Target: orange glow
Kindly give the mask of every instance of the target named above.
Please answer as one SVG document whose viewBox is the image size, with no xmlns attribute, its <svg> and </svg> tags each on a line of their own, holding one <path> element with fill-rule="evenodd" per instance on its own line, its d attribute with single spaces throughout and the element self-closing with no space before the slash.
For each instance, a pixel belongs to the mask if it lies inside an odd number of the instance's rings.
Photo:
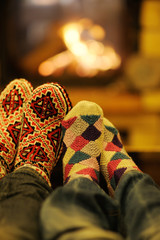
<svg viewBox="0 0 160 240">
<path fill-rule="evenodd" d="M 52 62 L 51 62 L 47 60 L 47 61 L 42 62 L 39 66 L 38 70 L 41 75 L 43 76 L 47 76 L 51 75 L 53 71 L 53 67 Z"/>
<path fill-rule="evenodd" d="M 38 71 L 40 74 L 40 75 L 44 76 L 48 76 L 54 73 L 58 70 L 62 69 L 69 65 L 72 61 L 73 59 L 72 55 L 69 51 L 65 51 L 61 53 L 56 55 L 57 56 L 54 56 L 43 62 L 39 65 Z"/>
<path fill-rule="evenodd" d="M 84 29 L 90 29 L 92 27 L 93 23 L 91 19 L 85 18 L 81 18 L 83 19 L 80 19 L 78 23 L 80 24 L 78 25 L 80 25 L 84 28 L 82 29 L 86 28 Z"/>
<path fill-rule="evenodd" d="M 79 34 L 81 30 L 79 25 L 78 27 L 77 24 L 73 24 L 75 23 L 66 25 L 62 28 L 62 32 L 64 39 L 65 43 L 67 46 L 76 43 L 74 42 L 78 42 L 80 39 L 80 34 Z"/>
<path fill-rule="evenodd" d="M 70 45 L 70 50 L 74 55 L 78 57 L 83 56 L 85 56 L 87 53 L 87 47 L 84 43 L 80 42 L 78 42 L 76 43 L 71 46 Z"/>
<path fill-rule="evenodd" d="M 78 75 L 82 77 L 91 77 L 97 75 L 101 71 L 106 71 L 112 69 L 116 69 L 120 66 L 121 62 L 120 56 L 116 53 L 114 49 L 103 42 L 106 34 L 104 29 L 99 25 L 95 24 L 89 19 L 82 19 L 78 22 L 65 24 L 60 30 L 61 36 L 66 46 L 67 50 L 61 53 L 56 55 L 40 64 L 39 69 L 39 73 L 44 76 L 48 76 L 55 73 L 59 69 L 63 70 L 71 64 L 74 66 L 73 71 Z"/>
<path fill-rule="evenodd" d="M 93 25 L 90 30 L 90 33 L 93 38 L 97 40 L 103 40 L 105 37 L 105 32 L 103 28 L 99 25 Z"/>
<path fill-rule="evenodd" d="M 105 48 L 104 44 L 103 44 L 100 42 L 98 42 L 94 40 L 90 40 L 89 42 L 88 40 L 88 48 L 90 53 L 96 55 L 103 55 Z"/>
</svg>

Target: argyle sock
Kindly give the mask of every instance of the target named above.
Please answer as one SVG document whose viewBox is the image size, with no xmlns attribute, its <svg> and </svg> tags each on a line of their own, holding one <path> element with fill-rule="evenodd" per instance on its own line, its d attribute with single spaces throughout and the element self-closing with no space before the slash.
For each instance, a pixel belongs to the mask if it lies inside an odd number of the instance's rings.
<svg viewBox="0 0 160 240">
<path fill-rule="evenodd" d="M 19 140 L 19 136 L 22 123 L 23 108 L 26 101 L 32 92 L 33 89 L 31 85 L 27 80 L 23 79 L 16 79 L 12 81 L 7 85 L 7 86 L 2 92 L 0 96 L 0 179 L 4 176 L 10 171 L 13 166 L 14 159 L 17 149 L 17 145 Z"/>
<path fill-rule="evenodd" d="M 52 170 L 56 163 L 60 155 L 61 151 L 61 121 L 71 108 L 71 103 L 67 94 L 65 90 L 57 83 L 47 83 L 49 84 L 44 84 L 35 89 L 31 97 L 28 101 L 24 109 L 24 116 L 22 129 L 20 137 L 20 141 L 17 156 L 15 160 L 15 170 L 21 167 L 29 167 L 37 171 L 48 183 L 50 186 L 50 177 Z"/>
<path fill-rule="evenodd" d="M 85 101 L 81 101 L 71 110 L 62 122 L 63 140 L 63 173 L 64 183 L 66 183 L 77 177 L 85 177 L 90 179 L 96 182 L 99 182 L 99 165 L 100 157 L 102 149 L 103 137 L 103 113 L 101 108 L 96 104 L 91 102 Z"/>
<path fill-rule="evenodd" d="M 103 151 L 101 156 L 100 165 L 100 169 L 107 183 L 109 192 L 112 197 L 116 188 L 122 176 L 129 171 L 136 170 L 140 171 L 140 170 L 129 155 L 127 153 L 123 146 L 118 130 L 116 129 L 110 121 L 105 118 L 103 119 L 104 127 L 104 134 Z"/>
</svg>

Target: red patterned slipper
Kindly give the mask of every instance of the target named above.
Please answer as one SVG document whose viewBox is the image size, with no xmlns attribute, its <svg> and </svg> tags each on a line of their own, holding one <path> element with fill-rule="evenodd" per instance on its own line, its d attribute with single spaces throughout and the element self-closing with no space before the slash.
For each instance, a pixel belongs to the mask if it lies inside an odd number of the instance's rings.
<svg viewBox="0 0 160 240">
<path fill-rule="evenodd" d="M 27 80 L 23 79 L 15 79 L 9 84 L 7 86 L 3 91 L 0 96 L 0 163 L 1 161 L 0 168 L 0 179 L 10 171 L 13 165 L 14 158 L 16 153 L 18 140 L 19 140 L 19 136 L 22 123 L 22 119 L 24 103 L 26 102 L 28 98 L 31 94 L 33 89 L 31 85 Z"/>
<path fill-rule="evenodd" d="M 15 162 L 15 169 L 26 166 L 30 167 L 34 169 L 41 174 L 50 185 L 50 178 L 51 172 L 57 161 L 60 155 L 61 151 L 61 122 L 65 116 L 71 108 L 71 103 L 69 99 L 68 95 L 64 89 L 57 83 L 48 83 L 38 87 L 33 92 L 32 97 L 28 101 L 25 107 L 24 112 L 24 118 L 18 151 L 17 156 Z"/>
</svg>

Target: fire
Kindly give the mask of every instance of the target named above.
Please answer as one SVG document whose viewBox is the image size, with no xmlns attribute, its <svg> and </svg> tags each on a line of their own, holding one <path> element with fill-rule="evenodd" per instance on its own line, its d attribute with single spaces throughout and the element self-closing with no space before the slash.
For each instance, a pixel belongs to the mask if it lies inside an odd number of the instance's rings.
<svg viewBox="0 0 160 240">
<path fill-rule="evenodd" d="M 48 76 L 53 74 L 55 72 L 60 70 L 60 71 L 62 70 L 70 64 L 73 60 L 73 56 L 69 51 L 65 51 L 52 57 L 43 62 L 39 65 L 39 69 L 38 69 L 40 74 L 44 76 Z"/>
<path fill-rule="evenodd" d="M 120 66 L 121 62 L 121 58 L 115 51 L 113 48 L 104 43 L 106 33 L 104 29 L 99 25 L 93 24 L 91 20 L 87 19 L 82 19 L 78 22 L 74 23 L 68 23 L 63 26 L 60 31 L 60 35 L 63 40 L 67 50 L 48 59 L 40 64 L 39 69 L 39 73 L 44 76 L 48 76 L 57 72 L 58 69 L 62 71 L 70 65 L 74 65 L 74 70 L 79 76 L 84 77 L 91 77 L 97 75 L 101 71 L 106 71 L 112 69 L 116 69 Z"/>
</svg>

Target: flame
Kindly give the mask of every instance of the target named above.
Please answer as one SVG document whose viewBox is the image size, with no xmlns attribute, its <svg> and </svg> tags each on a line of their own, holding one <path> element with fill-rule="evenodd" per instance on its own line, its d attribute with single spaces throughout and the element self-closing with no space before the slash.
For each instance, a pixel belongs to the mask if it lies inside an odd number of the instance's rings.
<svg viewBox="0 0 160 240">
<path fill-rule="evenodd" d="M 72 54 L 68 51 L 65 51 L 52 57 L 48 59 L 40 64 L 38 69 L 39 73 L 43 76 L 48 76 L 61 69 L 63 69 L 69 65 L 73 60 L 73 58 Z"/>
<path fill-rule="evenodd" d="M 87 19 L 82 19 L 76 23 L 69 23 L 64 25 L 60 30 L 61 36 L 66 46 L 67 50 L 48 59 L 40 64 L 39 69 L 39 73 L 44 76 L 48 76 L 55 73 L 56 71 L 60 69 L 64 70 L 66 68 L 71 64 L 75 64 L 75 71 L 79 76 L 84 77 L 91 77 L 97 75 L 101 71 L 106 71 L 112 69 L 116 69 L 120 66 L 121 62 L 121 58 L 115 51 L 113 48 L 103 43 L 106 35 L 105 30 L 99 25 L 93 24 L 91 20 Z"/>
</svg>

